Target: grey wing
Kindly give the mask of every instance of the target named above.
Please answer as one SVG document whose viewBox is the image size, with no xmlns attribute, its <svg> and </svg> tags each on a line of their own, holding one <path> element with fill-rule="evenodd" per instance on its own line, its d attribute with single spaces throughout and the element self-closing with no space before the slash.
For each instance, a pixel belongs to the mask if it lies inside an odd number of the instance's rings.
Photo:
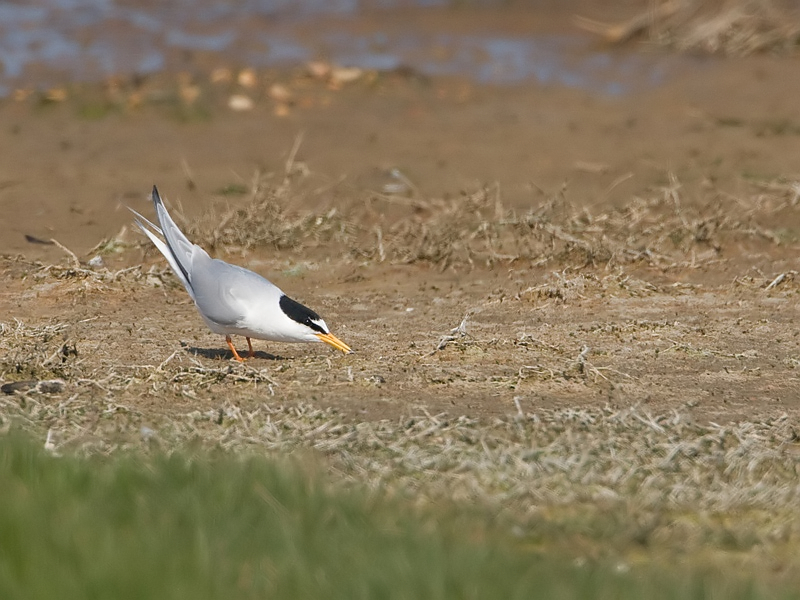
<svg viewBox="0 0 800 600">
<path fill-rule="evenodd" d="M 203 249 L 189 241 L 170 217 L 161 199 L 156 186 L 153 186 L 152 197 L 160 225 L 159 227 L 134 210 L 130 209 L 136 217 L 136 224 L 147 236 L 164 256 L 175 274 L 193 299 L 195 298 L 191 270 L 191 265 L 200 262 L 204 259 L 210 262 L 210 258 Z M 159 239 L 158 235 L 164 235 L 164 240 Z"/>
<path fill-rule="evenodd" d="M 207 261 L 200 255 L 192 265 L 191 279 L 194 292 L 196 305 L 205 318 L 223 326 L 236 326 L 242 323 L 248 314 L 262 306 L 272 298 L 277 302 L 282 293 L 277 287 L 259 275 L 246 269 L 226 263 L 217 259 L 208 259 L 206 254 Z"/>
<path fill-rule="evenodd" d="M 159 222 L 161 226 L 161 232 L 164 237 L 172 258 L 167 257 L 170 265 L 185 285 L 188 283 L 187 289 L 191 295 L 193 284 L 189 267 L 194 261 L 194 257 L 198 252 L 208 256 L 203 249 L 189 241 L 171 218 L 155 186 L 153 186 L 152 198 Z"/>
<path fill-rule="evenodd" d="M 192 298 L 194 298 L 190 282 L 186 274 L 174 255 L 168 244 L 161 239 L 156 234 L 164 235 L 162 229 L 154 224 L 139 213 L 129 207 L 129 209 L 135 216 L 135 222 L 142 232 L 147 236 L 166 259 L 171 268 Z"/>
</svg>

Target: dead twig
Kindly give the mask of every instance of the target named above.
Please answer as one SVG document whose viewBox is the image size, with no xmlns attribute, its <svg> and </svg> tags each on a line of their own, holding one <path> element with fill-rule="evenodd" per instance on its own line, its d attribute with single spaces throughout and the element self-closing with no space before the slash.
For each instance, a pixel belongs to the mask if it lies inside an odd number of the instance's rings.
<svg viewBox="0 0 800 600">
<path fill-rule="evenodd" d="M 764 291 L 768 291 L 776 287 L 788 279 L 793 279 L 796 274 L 796 271 L 791 271 L 782 273 L 773 279 L 772 282 L 767 285 Z"/>
<path fill-rule="evenodd" d="M 51 237 L 50 241 L 69 256 L 72 260 L 73 266 L 77 271 L 82 269 L 80 261 L 76 255 L 72 251 L 55 239 Z"/>
<path fill-rule="evenodd" d="M 443 350 L 448 344 L 464 337 L 467 335 L 466 326 L 467 328 L 467 322 L 471 314 L 468 311 L 458 326 L 452 329 L 449 334 L 441 336 L 436 348 L 430 353 L 431 355 L 438 351 Z"/>
</svg>

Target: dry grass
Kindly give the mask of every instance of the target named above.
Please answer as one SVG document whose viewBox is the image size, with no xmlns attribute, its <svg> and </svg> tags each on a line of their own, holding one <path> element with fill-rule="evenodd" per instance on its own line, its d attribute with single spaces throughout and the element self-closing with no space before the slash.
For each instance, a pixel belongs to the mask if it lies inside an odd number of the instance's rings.
<svg viewBox="0 0 800 600">
<path fill-rule="evenodd" d="M 319 211 L 295 210 L 297 187 L 269 186 L 265 179 L 256 177 L 248 200 L 238 208 L 223 206 L 196 223 L 188 224 L 189 236 L 203 246 L 232 252 L 264 247 L 271 250 L 322 251 L 329 256 L 341 256 L 358 263 L 431 264 L 442 270 L 517 264 L 552 267 L 594 267 L 613 268 L 620 265 L 643 264 L 665 270 L 703 267 L 727 259 L 729 248 L 743 242 L 781 244 L 783 235 L 762 222 L 780 211 L 796 206 L 795 183 L 757 183 L 761 192 L 746 198 L 734 197 L 717 189 L 708 189 L 699 197 L 686 198 L 680 182 L 670 173 L 668 183 L 642 197 L 635 197 L 615 208 L 601 202 L 599 210 L 572 204 L 562 191 L 536 199 L 534 208 L 525 211 L 504 207 L 500 185 L 487 186 L 452 198 L 430 199 L 389 197 L 373 193 L 347 207 Z"/>
<path fill-rule="evenodd" d="M 650 42 L 684 51 L 741 56 L 761 52 L 795 53 L 800 37 L 800 15 L 792 3 L 767 0 L 661 0 L 652 3 L 648 10 L 623 23 L 610 25 L 582 18 L 578 18 L 578 24 L 584 28 L 599 34 L 611 43 L 624 43 L 643 33 Z"/>
</svg>

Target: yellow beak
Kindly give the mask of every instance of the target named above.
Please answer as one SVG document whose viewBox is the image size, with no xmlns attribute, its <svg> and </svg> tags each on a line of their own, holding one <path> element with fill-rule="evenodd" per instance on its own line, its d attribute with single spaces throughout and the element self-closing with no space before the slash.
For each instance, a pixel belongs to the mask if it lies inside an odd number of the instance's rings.
<svg viewBox="0 0 800 600">
<path fill-rule="evenodd" d="M 352 353 L 353 352 L 349 346 L 345 343 L 340 340 L 332 334 L 321 334 L 317 333 L 316 336 L 322 341 L 330 345 L 346 354 Z"/>
</svg>

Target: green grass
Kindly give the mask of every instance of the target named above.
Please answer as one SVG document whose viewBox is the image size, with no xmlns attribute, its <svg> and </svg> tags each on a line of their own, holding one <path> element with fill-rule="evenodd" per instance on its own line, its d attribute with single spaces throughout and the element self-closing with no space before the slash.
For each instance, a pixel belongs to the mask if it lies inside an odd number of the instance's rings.
<svg viewBox="0 0 800 600">
<path fill-rule="evenodd" d="M 603 564 L 544 555 L 526 548 L 510 532 L 494 531 L 478 510 L 447 506 L 418 510 L 379 492 L 333 484 L 312 461 L 204 452 L 195 456 L 126 454 L 103 457 L 51 456 L 20 435 L 0 437 L 0 596 L 5 599 L 70 598 L 158 599 L 251 598 L 401 599 L 436 598 L 758 598 L 767 596 L 731 575 L 671 573 L 650 567 L 630 571 Z"/>
</svg>

